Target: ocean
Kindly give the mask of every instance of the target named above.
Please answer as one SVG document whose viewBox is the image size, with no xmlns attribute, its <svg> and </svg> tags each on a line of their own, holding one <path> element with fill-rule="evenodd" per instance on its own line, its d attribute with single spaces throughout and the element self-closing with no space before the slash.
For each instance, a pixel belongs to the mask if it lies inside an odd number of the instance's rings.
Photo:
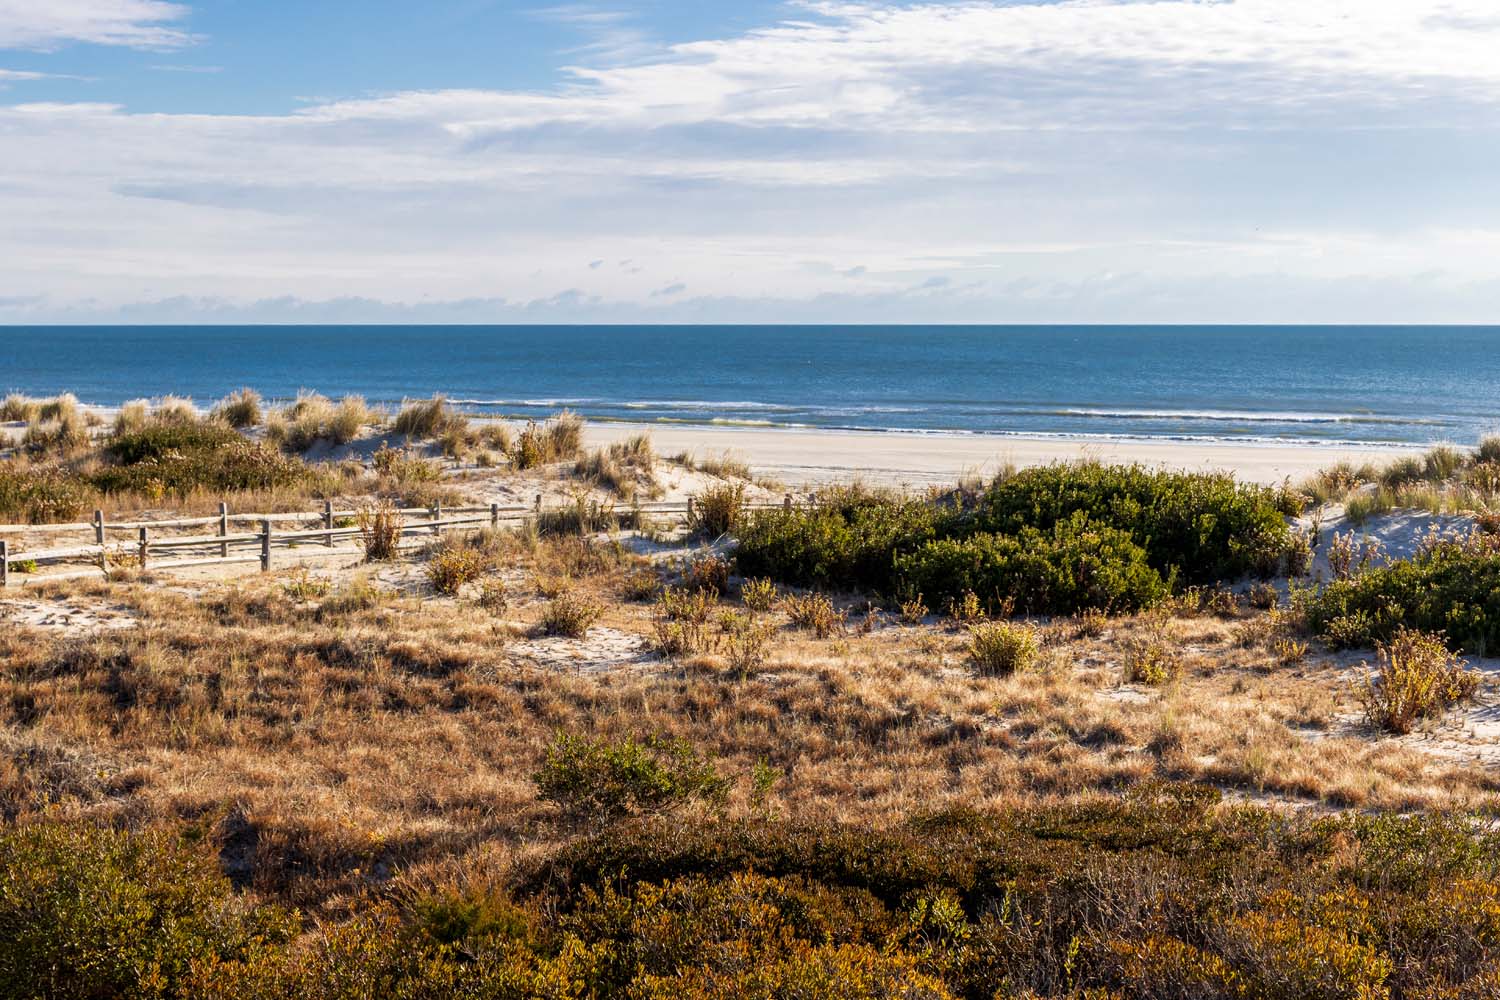
<svg viewBox="0 0 1500 1000">
<path fill-rule="evenodd" d="M 539 418 L 567 406 L 593 420 L 944 433 L 1282 443 L 1416 444 L 1443 441 L 1467 444 L 1500 429 L 1500 327 L 940 326 L 865 327 L 603 326 L 321 326 L 311 327 L 133 326 L 129 327 L 0 327 L 0 391 L 39 395 L 70 391 L 88 404 L 115 405 L 133 398 L 176 393 L 204 405 L 242 385 L 283 400 L 306 388 L 332 396 L 356 393 L 379 405 L 441 392 L 474 413 Z"/>
</svg>

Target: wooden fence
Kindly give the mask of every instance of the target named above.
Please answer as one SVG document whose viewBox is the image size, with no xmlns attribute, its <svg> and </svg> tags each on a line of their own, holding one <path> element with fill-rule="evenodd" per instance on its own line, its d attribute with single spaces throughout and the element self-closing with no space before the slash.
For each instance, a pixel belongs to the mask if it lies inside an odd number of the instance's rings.
<svg viewBox="0 0 1500 1000">
<path fill-rule="evenodd" d="M 0 589 L 18 582 L 47 582 L 108 574 L 112 565 L 157 570 L 258 563 L 262 573 L 272 570 L 277 552 L 317 544 L 328 550 L 319 555 L 363 555 L 363 547 L 337 547 L 338 541 L 359 538 L 362 529 L 348 523 L 359 518 L 358 510 L 338 510 L 328 501 L 322 511 L 303 513 L 231 513 L 227 504 L 220 502 L 218 515 L 148 521 L 107 521 L 103 510 L 95 510 L 93 521 L 62 524 L 28 525 L 0 525 Z M 547 514 L 540 495 L 531 506 L 483 506 L 396 508 L 402 546 L 425 544 L 427 537 L 457 528 L 512 525 Z M 91 533 L 92 543 L 40 549 L 16 549 L 6 536 Z M 691 496 L 683 502 L 648 503 L 629 507 L 628 512 L 690 521 L 695 503 Z M 88 561 L 91 568 L 38 575 L 29 570 Z M 791 508 L 793 500 L 788 494 L 781 503 L 746 503 L 746 509 Z M 216 529 L 208 534 L 160 534 L 205 527 Z M 251 524 L 256 530 L 232 532 L 231 525 Z M 16 564 L 24 564 L 29 572 L 15 571 Z M 570 505 L 552 512 L 575 509 Z"/>
</svg>

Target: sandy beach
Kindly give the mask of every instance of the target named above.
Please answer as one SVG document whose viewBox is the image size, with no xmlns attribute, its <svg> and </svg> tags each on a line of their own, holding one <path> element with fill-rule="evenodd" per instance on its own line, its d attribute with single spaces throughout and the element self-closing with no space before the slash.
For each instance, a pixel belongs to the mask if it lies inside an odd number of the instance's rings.
<svg viewBox="0 0 1500 1000">
<path fill-rule="evenodd" d="M 855 480 L 894 486 L 952 482 L 961 475 L 988 475 L 1007 464 L 1023 467 L 1063 460 L 1090 458 L 1111 462 L 1133 462 L 1176 469 L 1230 471 L 1243 480 L 1271 484 L 1290 478 L 1295 480 L 1341 461 L 1381 463 L 1410 450 L 1351 446 L 1231 444 L 1133 440 L 1034 438 L 987 435 L 951 435 L 669 426 L 658 424 L 600 423 L 588 425 L 585 437 L 590 447 L 649 432 L 660 454 L 672 455 L 685 451 L 704 457 L 728 453 L 748 463 L 756 474 L 796 486 Z"/>
</svg>

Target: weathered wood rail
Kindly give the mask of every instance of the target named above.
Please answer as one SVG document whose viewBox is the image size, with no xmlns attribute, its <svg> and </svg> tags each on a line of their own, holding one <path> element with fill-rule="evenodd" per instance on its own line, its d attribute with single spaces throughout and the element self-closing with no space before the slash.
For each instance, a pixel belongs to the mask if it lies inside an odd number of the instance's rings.
<svg viewBox="0 0 1500 1000">
<path fill-rule="evenodd" d="M 96 510 L 92 521 L 35 525 L 0 525 L 0 587 L 108 575 L 111 567 L 131 566 L 154 571 L 224 565 L 259 563 L 262 573 L 273 570 L 277 552 L 319 543 L 327 550 L 318 555 L 363 555 L 363 547 L 337 546 L 338 541 L 359 538 L 363 529 L 344 523 L 361 516 L 358 509 L 339 510 L 329 501 L 320 511 L 284 513 L 232 513 L 222 501 L 217 515 L 142 521 L 108 521 L 103 510 Z M 399 544 L 405 548 L 429 543 L 432 536 L 457 528 L 513 526 L 541 516 L 575 509 L 572 504 L 546 509 L 540 495 L 531 506 L 397 507 Z M 621 512 L 669 518 L 679 522 L 692 519 L 695 499 L 689 496 L 685 501 L 637 504 Z M 91 534 L 91 543 L 32 549 L 14 547 L 9 538 L 13 536 Z M 746 503 L 745 509 L 768 509 L 794 506 L 789 494 L 779 503 Z M 31 570 L 47 566 L 67 566 L 87 561 L 90 566 L 39 575 Z M 212 526 L 216 531 L 203 534 L 158 534 Z M 314 524 L 318 527 L 278 531 L 278 526 Z M 231 525 L 253 524 L 253 531 L 231 531 Z M 28 572 L 18 571 L 17 564 L 26 565 Z M 177 558 L 157 558 L 178 552 Z"/>
</svg>

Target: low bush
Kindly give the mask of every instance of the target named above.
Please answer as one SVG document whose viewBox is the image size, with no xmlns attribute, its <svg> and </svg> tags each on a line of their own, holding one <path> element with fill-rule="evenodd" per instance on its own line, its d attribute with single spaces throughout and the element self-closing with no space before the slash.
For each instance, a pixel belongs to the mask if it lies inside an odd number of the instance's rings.
<svg viewBox="0 0 1500 1000">
<path fill-rule="evenodd" d="M 817 638 L 823 639 L 844 630 L 847 613 L 836 608 L 832 601 L 827 595 L 815 592 L 803 595 L 789 594 L 782 599 L 782 609 L 789 617 L 793 626 L 813 632 Z"/>
<path fill-rule="evenodd" d="M 270 958 L 298 932 L 296 920 L 274 906 L 244 906 L 208 851 L 189 849 L 164 832 L 129 833 L 90 828 L 49 825 L 0 829 L 0 996 L 57 1000 L 184 998 L 196 995 L 190 985 L 200 968 L 211 965 L 252 963 Z"/>
<path fill-rule="evenodd" d="M 1002 604 L 1033 613 L 1073 613 L 1093 607 L 1126 612 L 1151 605 L 1168 594 L 1168 587 L 1156 569 L 1148 564 L 1146 552 L 1123 531 L 1092 524 L 1080 513 L 1045 530 L 1025 526 L 1013 535 L 981 534 L 962 539 L 933 540 L 895 562 L 895 573 L 907 593 L 923 593 L 928 600 L 952 600 L 972 591 L 992 613 Z"/>
<path fill-rule="evenodd" d="M 1379 670 L 1368 673 L 1358 690 L 1368 721 L 1376 727 L 1399 734 L 1409 733 L 1419 721 L 1439 717 L 1454 705 L 1471 699 L 1478 687 L 1479 676 L 1447 649 L 1441 636 L 1424 633 L 1414 629 L 1398 628 L 1390 641 L 1378 647 Z"/>
<path fill-rule="evenodd" d="M 1030 669 L 1035 663 L 1039 654 L 1039 644 L 1035 630 L 1028 626 L 1002 622 L 991 622 L 971 627 L 968 649 L 969 659 L 979 673 L 989 676 L 1007 676 Z"/>
<path fill-rule="evenodd" d="M 895 559 L 940 536 L 950 515 L 925 502 L 858 488 L 828 490 L 813 508 L 775 509 L 757 512 L 735 529 L 739 544 L 735 555 L 740 572 L 747 576 L 764 576 L 795 585 L 895 593 L 898 588 Z"/>
<path fill-rule="evenodd" d="M 1412 559 L 1396 561 L 1367 571 L 1351 579 L 1333 582 L 1307 601 L 1306 612 L 1308 628 L 1324 636 L 1334 647 L 1369 646 L 1392 639 L 1402 627 L 1445 634 L 1452 649 L 1485 655 L 1500 648 L 1500 551 L 1480 543 L 1445 541 Z"/>
<path fill-rule="evenodd" d="M 504 867 L 452 864 L 452 875 L 427 872 L 378 892 L 339 900 L 338 912 L 299 929 L 283 911 L 232 891 L 209 856 L 158 832 L 108 832 L 80 827 L 10 828 L 0 834 L 0 977 L 0 993 L 16 997 L 284 1000 L 469 997 L 623 1000 L 627 998 L 901 1000 L 1008 997 L 1035 1000 L 1392 1000 L 1494 997 L 1500 980 L 1500 840 L 1484 822 L 1444 815 L 1305 815 L 1245 805 L 1225 809 L 1209 788 L 1150 784 L 1109 799 L 999 811 L 951 810 L 888 826 L 777 817 L 762 807 L 739 819 L 684 814 L 684 805 L 722 801 L 730 783 L 717 765 L 681 743 L 657 738 L 557 737 L 534 775 L 538 794 L 594 829 Z M 776 771 L 761 762 L 749 776 L 751 801 L 764 796 Z"/>
<path fill-rule="evenodd" d="M 489 562 L 484 553 L 473 547 L 461 542 L 452 542 L 441 545 L 426 563 L 426 575 L 434 590 L 441 594 L 457 595 L 464 585 L 480 578 L 489 567 Z"/>
<path fill-rule="evenodd" d="M 223 425 L 210 423 L 152 425 L 139 432 L 115 438 L 105 451 L 116 461 L 89 475 L 90 482 L 104 494 L 135 493 L 154 498 L 170 496 L 184 497 L 198 490 L 225 493 L 245 491 L 269 491 L 308 486 L 315 478 L 312 469 L 304 463 L 249 440 Z"/>
<path fill-rule="evenodd" d="M 596 739 L 562 733 L 554 740 L 533 780 L 542 799 L 556 803 L 568 815 L 601 826 L 626 816 L 658 813 L 697 799 L 715 800 L 723 796 L 729 785 L 710 760 L 704 759 L 685 741 L 653 737 L 620 740 Z"/>
<path fill-rule="evenodd" d="M 546 635 L 580 638 L 602 617 L 605 608 L 570 589 L 564 589 L 548 603 L 544 610 L 540 625 L 541 631 Z"/>
<path fill-rule="evenodd" d="M 1303 499 L 1289 491 L 1238 484 L 1228 475 L 1153 472 L 1137 467 L 1076 463 L 1012 472 L 976 494 L 960 491 L 940 502 L 921 501 L 863 489 L 833 490 L 811 509 L 760 511 L 738 530 L 740 571 L 797 584 L 900 595 L 923 592 L 931 602 L 973 591 L 989 604 L 1013 598 L 1019 608 L 1035 611 L 1071 611 L 1087 607 L 1138 608 L 1160 599 L 1175 585 L 1304 569 L 1309 553 L 1305 539 L 1293 536 L 1284 519 Z"/>
<path fill-rule="evenodd" d="M 1027 469 L 1000 480 L 979 497 L 976 509 L 968 518 L 975 532 L 1014 534 L 1025 528 L 1047 530 L 1083 515 L 1089 523 L 1126 534 L 1145 551 L 1147 562 L 1166 579 L 1176 578 L 1187 584 L 1237 578 L 1250 573 L 1269 575 L 1279 567 L 1291 534 L 1284 518 L 1300 511 L 1280 508 L 1283 496 L 1274 489 L 1236 482 L 1231 475 L 1154 471 L 1138 466 L 1113 466 L 1084 462 Z"/>
<path fill-rule="evenodd" d="M 35 465 L 22 461 L 0 460 L 0 517 L 35 524 L 78 520 L 98 502 L 98 493 L 93 486 L 80 476 L 55 465 Z"/>
<path fill-rule="evenodd" d="M 716 596 L 726 593 L 729 588 L 729 565 L 727 561 L 711 553 L 707 553 L 688 562 L 683 574 L 683 584 L 687 589 L 697 591 L 706 591 Z"/>
<path fill-rule="evenodd" d="M 751 611 L 764 613 L 774 608 L 779 596 L 776 586 L 771 580 L 763 578 L 752 578 L 744 581 L 740 588 L 740 598 L 745 607 Z"/>
</svg>

